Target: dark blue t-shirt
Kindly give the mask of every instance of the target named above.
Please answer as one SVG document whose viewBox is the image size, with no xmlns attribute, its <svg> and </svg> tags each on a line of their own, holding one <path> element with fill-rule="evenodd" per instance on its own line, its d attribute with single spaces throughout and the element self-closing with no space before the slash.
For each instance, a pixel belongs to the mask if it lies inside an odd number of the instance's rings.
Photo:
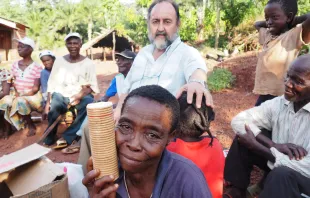
<svg viewBox="0 0 310 198">
<path fill-rule="evenodd" d="M 162 158 L 157 171 L 157 176 L 155 186 L 153 190 L 152 198 L 212 198 L 211 194 L 202 171 L 191 161 L 177 154 L 171 152 L 166 149 L 163 153 Z M 120 185 L 117 191 L 117 197 L 128 198 L 128 196 L 124 182 L 123 172 L 124 171 L 120 170 L 120 175 L 116 182 Z"/>
</svg>

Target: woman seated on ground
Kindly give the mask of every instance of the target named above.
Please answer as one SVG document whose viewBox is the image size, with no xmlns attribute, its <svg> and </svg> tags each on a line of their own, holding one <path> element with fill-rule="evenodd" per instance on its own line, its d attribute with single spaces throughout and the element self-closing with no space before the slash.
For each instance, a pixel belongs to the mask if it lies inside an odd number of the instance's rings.
<svg viewBox="0 0 310 198">
<path fill-rule="evenodd" d="M 214 113 L 211 107 L 206 106 L 205 102 L 202 102 L 200 109 L 196 108 L 196 95 L 194 95 L 192 104 L 187 104 L 187 93 L 183 93 L 178 100 L 180 105 L 180 121 L 178 129 L 176 131 L 176 139 L 170 143 L 167 147 L 169 151 L 177 153 L 193 161 L 203 172 L 213 197 L 214 198 L 222 198 L 223 190 L 223 176 L 225 160 L 222 147 L 219 141 L 213 137 L 209 130 L 210 122 L 214 120 Z M 209 136 L 202 136 L 206 131 Z M 205 101 L 204 96 L 202 101 Z"/>
<path fill-rule="evenodd" d="M 92 187 L 91 193 L 91 197 L 132 197 L 137 198 L 141 197 L 186 198 L 192 197 L 207 198 L 212 197 L 202 172 L 193 162 L 181 156 L 166 150 L 166 146 L 174 136 L 175 130 L 179 122 L 180 110 L 178 102 L 174 96 L 162 87 L 154 85 L 140 87 L 134 90 L 128 95 L 124 102 L 122 109 L 120 118 L 116 128 L 116 140 L 118 157 L 120 164 L 120 177 L 114 182 L 114 176 L 105 176 L 95 181 L 95 178 L 99 176 L 99 170 L 93 170 L 88 172 L 83 180 L 83 184 Z"/>
<path fill-rule="evenodd" d="M 42 96 L 40 90 L 40 73 L 42 69 L 40 65 L 36 63 L 32 60 L 31 55 L 35 45 L 33 40 L 26 37 L 21 40 L 18 40 L 18 53 L 23 59 L 14 63 L 11 68 L 12 82 L 8 84 L 15 89 L 15 94 L 6 96 L 0 100 L 0 110 L 4 112 L 4 117 L 6 121 L 12 125 L 18 130 L 25 128 L 26 124 L 29 129 L 27 136 L 35 135 L 36 131 L 36 128 L 33 122 L 32 122 L 30 113 L 33 111 L 42 111 Z M 11 128 L 10 126 L 8 130 Z"/>
<path fill-rule="evenodd" d="M 3 68 L 1 69 L 0 70 L 0 101 L 4 96 L 9 95 L 10 89 L 10 87 L 7 82 L 10 78 L 10 72 Z M 4 118 L 4 116 L 3 112 L 0 112 L 0 138 L 4 138 L 4 139 L 8 138 L 8 132 L 7 128 L 8 126 Z"/>
</svg>

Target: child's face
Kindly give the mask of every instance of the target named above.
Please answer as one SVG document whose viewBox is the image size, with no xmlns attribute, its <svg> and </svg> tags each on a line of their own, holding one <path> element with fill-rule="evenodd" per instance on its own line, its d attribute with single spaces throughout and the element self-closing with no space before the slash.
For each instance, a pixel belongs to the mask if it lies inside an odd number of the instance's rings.
<svg viewBox="0 0 310 198">
<path fill-rule="evenodd" d="M 47 55 L 42 57 L 41 56 L 41 60 L 43 64 L 45 67 L 45 69 L 50 70 L 52 69 L 54 62 L 54 60 L 51 56 Z"/>
<path fill-rule="evenodd" d="M 288 24 L 291 20 L 286 14 L 279 3 L 270 3 L 272 4 L 267 4 L 264 11 L 265 13 L 265 17 L 267 25 L 271 34 L 274 35 L 279 35 L 287 30 L 288 26 Z"/>
</svg>

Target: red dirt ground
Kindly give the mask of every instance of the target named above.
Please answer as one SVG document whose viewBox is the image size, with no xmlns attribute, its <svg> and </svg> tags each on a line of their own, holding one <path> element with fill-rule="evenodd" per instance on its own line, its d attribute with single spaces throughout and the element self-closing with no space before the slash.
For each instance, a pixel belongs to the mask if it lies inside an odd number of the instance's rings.
<svg viewBox="0 0 310 198">
<path fill-rule="evenodd" d="M 252 92 L 254 82 L 255 68 L 257 60 L 256 53 L 252 52 L 227 60 L 217 66 L 227 68 L 236 76 L 235 84 L 233 89 L 225 90 L 213 94 L 213 99 L 215 103 L 215 108 L 216 116 L 215 120 L 211 125 L 211 130 L 217 137 L 223 145 L 223 148 L 229 148 L 233 138 L 234 138 L 234 134 L 230 126 L 231 119 L 239 112 L 254 106 L 257 97 Z M 46 120 L 42 123 L 37 124 L 37 133 L 35 136 L 27 138 L 26 135 L 26 130 L 19 131 L 10 136 L 8 140 L 0 139 L 0 157 L 3 155 L 8 154 L 31 144 L 37 141 L 40 137 L 40 136 L 46 128 Z M 112 62 L 102 63 L 97 62 L 97 75 L 101 92 L 101 96 L 105 92 L 111 80 L 117 71 L 116 65 Z M 65 155 L 58 151 L 53 151 L 47 156 L 55 162 L 76 162 L 79 154 Z M 252 179 L 256 180 L 260 173 L 256 172 Z M 62 132 L 65 129 L 64 126 L 60 126 Z"/>
<path fill-rule="evenodd" d="M 230 126 L 230 122 L 234 116 L 243 110 L 247 109 L 255 105 L 256 97 L 252 92 L 253 86 L 254 88 L 255 69 L 257 61 L 256 53 L 251 52 L 234 58 L 229 59 L 218 65 L 216 67 L 226 68 L 230 70 L 236 77 L 234 85 L 232 89 L 227 89 L 220 92 L 212 93 L 215 106 L 215 121 L 211 125 L 211 130 L 217 137 L 223 145 L 223 148 L 229 148 L 232 142 L 234 134 Z"/>
</svg>

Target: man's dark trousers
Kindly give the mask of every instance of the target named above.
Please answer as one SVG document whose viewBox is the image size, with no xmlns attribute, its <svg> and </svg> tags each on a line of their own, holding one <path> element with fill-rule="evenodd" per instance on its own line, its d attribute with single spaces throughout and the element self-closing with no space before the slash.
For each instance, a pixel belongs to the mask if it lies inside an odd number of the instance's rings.
<svg viewBox="0 0 310 198">
<path fill-rule="evenodd" d="M 94 101 L 93 96 L 90 94 L 85 96 L 79 101 L 81 102 L 74 107 L 77 109 L 77 116 L 74 121 L 66 130 L 63 134 L 62 133 L 64 139 L 66 140 L 68 144 L 70 144 L 75 140 L 77 136 L 76 134 L 80 127 L 87 114 L 86 107 L 88 104 L 93 102 Z M 68 105 L 70 101 L 68 97 L 61 96 L 63 95 L 59 93 L 53 93 L 52 96 L 51 106 L 50 110 L 48 114 L 48 126 L 52 125 L 54 121 L 58 118 L 59 115 L 65 114 L 68 110 Z M 57 132 L 57 130 L 58 124 L 57 124 L 45 140 L 45 144 L 50 145 L 54 143 L 54 139 Z"/>
</svg>

